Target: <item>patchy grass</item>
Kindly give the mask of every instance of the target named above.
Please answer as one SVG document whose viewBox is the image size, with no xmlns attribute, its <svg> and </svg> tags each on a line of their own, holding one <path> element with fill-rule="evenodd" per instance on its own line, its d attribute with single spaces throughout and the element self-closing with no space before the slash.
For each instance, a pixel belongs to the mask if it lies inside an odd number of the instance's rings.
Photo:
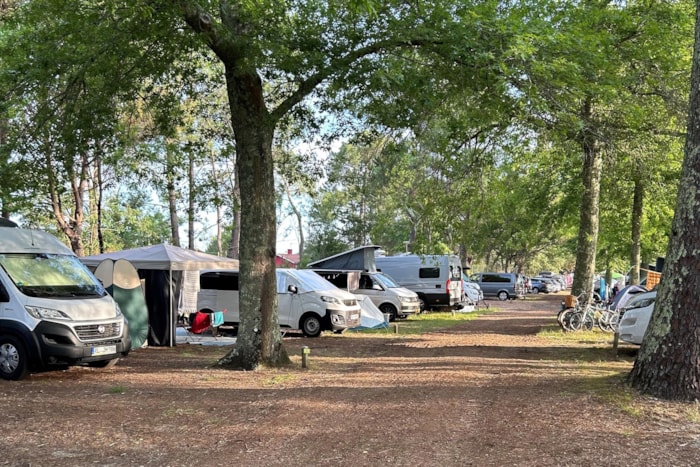
<svg viewBox="0 0 700 467">
<path fill-rule="evenodd" d="M 124 394 L 126 393 L 126 389 L 124 386 L 118 385 L 119 386 L 114 386 L 109 388 L 108 392 L 111 394 Z"/>
<path fill-rule="evenodd" d="M 627 378 L 639 347 L 619 341 L 617 350 L 613 349 L 614 335 L 595 328 L 590 331 L 566 332 L 555 324 L 542 329 L 537 335 L 542 338 L 550 340 L 567 348 L 560 353 L 560 363 L 575 363 L 576 385 L 568 391 L 585 393 L 596 399 L 604 401 L 628 415 L 639 419 L 650 418 L 661 420 L 671 420 L 696 424 L 700 423 L 700 402 L 663 401 L 640 393 L 627 384 Z M 635 431 L 630 429 L 629 435 Z"/>
<path fill-rule="evenodd" d="M 480 309 L 469 312 L 433 312 L 423 313 L 390 323 L 388 328 L 372 329 L 367 329 L 350 332 L 364 335 L 379 334 L 384 335 L 394 332 L 395 326 L 398 326 L 398 333 L 402 335 L 418 335 L 452 327 L 464 322 L 473 320 L 482 315 L 497 311 L 497 308 L 491 307 L 487 309 L 482 306 Z"/>
<path fill-rule="evenodd" d="M 288 383 L 292 382 L 298 377 L 294 374 L 290 373 L 285 373 L 283 374 L 279 374 L 275 375 L 268 379 L 263 382 L 263 385 L 268 386 L 279 386 Z"/>
</svg>

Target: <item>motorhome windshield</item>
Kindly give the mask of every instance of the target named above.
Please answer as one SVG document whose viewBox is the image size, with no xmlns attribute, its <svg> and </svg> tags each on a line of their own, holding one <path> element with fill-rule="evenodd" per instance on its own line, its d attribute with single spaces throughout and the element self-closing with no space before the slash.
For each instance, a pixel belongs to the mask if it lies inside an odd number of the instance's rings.
<svg viewBox="0 0 700 467">
<path fill-rule="evenodd" d="M 56 298 L 82 296 L 104 296 L 106 292 L 101 284 L 92 276 L 84 265 L 75 256 L 69 255 L 38 253 L 14 253 L 12 254 L 0 254 L 0 264 L 17 288 L 26 296 Z"/>
<path fill-rule="evenodd" d="M 386 288 L 397 288 L 402 287 L 396 283 L 391 277 L 385 274 L 379 273 L 374 275 L 374 278 L 379 282 Z"/>
</svg>

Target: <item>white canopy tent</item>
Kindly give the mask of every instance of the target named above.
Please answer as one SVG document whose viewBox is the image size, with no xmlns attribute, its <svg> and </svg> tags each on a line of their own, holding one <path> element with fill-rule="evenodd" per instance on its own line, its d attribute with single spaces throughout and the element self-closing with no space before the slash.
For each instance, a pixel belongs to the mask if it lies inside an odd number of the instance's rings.
<svg viewBox="0 0 700 467">
<path fill-rule="evenodd" d="M 83 257 L 79 259 L 89 267 L 95 267 L 105 259 L 126 259 L 137 269 L 147 269 L 181 271 L 186 270 L 223 269 L 238 269 L 238 260 L 218 256 L 186 249 L 166 244 L 160 244 L 151 246 Z"/>
<path fill-rule="evenodd" d="M 113 260 L 124 259 L 130 262 L 139 272 L 143 276 L 152 276 L 147 271 L 160 271 L 167 274 L 166 298 L 161 297 L 149 296 L 150 291 L 146 289 L 147 299 L 149 306 L 149 322 L 155 313 L 151 314 L 153 307 L 162 307 L 164 298 L 168 301 L 167 310 L 167 341 L 170 346 L 175 345 L 175 329 L 177 320 L 176 311 L 173 305 L 173 297 L 178 295 L 179 291 L 174 289 L 173 282 L 173 272 L 184 271 L 195 271 L 213 269 L 239 269 L 239 264 L 238 260 L 218 256 L 194 251 L 166 244 L 160 244 L 151 246 L 83 257 L 79 259 L 87 266 L 94 269 L 104 260 Z"/>
</svg>

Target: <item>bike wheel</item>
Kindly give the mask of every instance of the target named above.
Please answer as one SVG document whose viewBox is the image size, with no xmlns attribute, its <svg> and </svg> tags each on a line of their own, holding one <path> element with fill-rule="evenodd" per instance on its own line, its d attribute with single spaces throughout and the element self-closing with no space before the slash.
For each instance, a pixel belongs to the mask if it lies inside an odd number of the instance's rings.
<svg viewBox="0 0 700 467">
<path fill-rule="evenodd" d="M 570 314 L 568 321 L 568 330 L 572 331 L 576 331 L 580 330 L 582 326 L 584 321 L 584 317 L 582 311 L 575 311 Z"/>
<path fill-rule="evenodd" d="M 601 331 L 609 333 L 614 331 L 613 326 L 612 328 L 611 322 L 614 312 L 608 310 L 602 313 L 604 314 L 600 318 L 598 322 L 598 326 L 601 330 Z"/>
</svg>

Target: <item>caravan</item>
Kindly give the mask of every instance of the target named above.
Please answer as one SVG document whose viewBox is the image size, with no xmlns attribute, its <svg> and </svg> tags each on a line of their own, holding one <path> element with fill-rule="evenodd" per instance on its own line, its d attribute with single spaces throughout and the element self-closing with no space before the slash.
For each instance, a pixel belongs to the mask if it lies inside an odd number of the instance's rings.
<svg viewBox="0 0 700 467">
<path fill-rule="evenodd" d="M 436 307 L 459 307 L 462 296 L 462 269 L 459 259 L 456 255 L 429 255 L 421 256 L 412 254 L 410 255 L 386 256 L 378 256 L 374 259 L 377 269 L 391 277 L 397 283 L 404 287 L 417 293 L 421 306 L 421 310 L 427 310 Z"/>
<path fill-rule="evenodd" d="M 336 287 L 312 271 L 288 269 L 277 269 L 277 292 L 279 325 L 283 328 L 300 329 L 306 337 L 318 337 L 323 329 L 338 332 L 360 325 L 360 307 L 355 296 Z M 239 302 L 239 270 L 217 270 L 215 271 L 203 271 L 200 275 L 200 289 L 198 293 L 197 309 L 204 312 L 224 311 L 224 324 L 236 326 L 240 323 Z"/>
<path fill-rule="evenodd" d="M 0 227 L 0 346 L 0 377 L 9 380 L 21 379 L 31 371 L 52 368 L 62 368 L 68 365 L 86 364 L 95 367 L 107 367 L 113 365 L 119 358 L 128 354 L 131 346 L 127 323 L 118 306 L 99 282 L 79 260 L 77 256 L 57 239 L 46 232 L 8 227 Z"/>
</svg>

